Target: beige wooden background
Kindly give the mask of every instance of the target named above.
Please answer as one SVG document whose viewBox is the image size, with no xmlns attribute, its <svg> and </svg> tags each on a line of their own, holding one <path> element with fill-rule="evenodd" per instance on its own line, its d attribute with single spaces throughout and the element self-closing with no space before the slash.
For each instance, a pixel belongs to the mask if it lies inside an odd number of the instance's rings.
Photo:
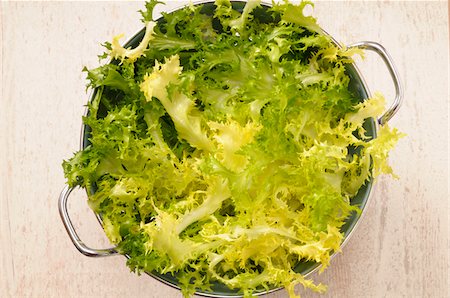
<svg viewBox="0 0 450 298">
<path fill-rule="evenodd" d="M 114 34 L 123 33 L 128 37 L 141 27 L 137 10 L 143 8 L 143 2 L 1 2 L 0 7 L 1 80 L 0 131 L 0 297 L 181 297 L 178 292 L 147 277 L 130 274 L 121 256 L 99 259 L 87 258 L 77 252 L 65 232 L 57 211 L 57 197 L 65 184 L 60 163 L 78 149 L 81 118 L 87 98 L 82 66 L 95 67 L 101 50 L 100 43 L 111 39 Z M 391 155 L 391 162 L 400 180 L 382 177 L 361 224 L 342 253 L 333 260 L 330 268 L 314 278 L 329 285 L 329 292 L 322 297 L 449 297 L 449 153 L 448 149 L 449 135 L 449 43 L 447 2 L 379 1 L 318 1 L 314 12 L 323 28 L 344 44 L 365 40 L 378 41 L 389 50 L 396 63 L 405 87 L 405 103 L 390 124 L 408 134 Z M 108 244 L 86 203 L 83 191 L 78 191 L 70 199 L 70 211 L 80 235 L 89 246 L 105 248 Z M 374 55 L 370 55 L 360 65 L 371 89 L 384 91 L 388 96 L 392 95 L 392 84 L 381 60 Z M 286 297 L 283 290 L 268 297 Z M 303 292 L 304 297 L 317 297 L 309 292 Z"/>
</svg>

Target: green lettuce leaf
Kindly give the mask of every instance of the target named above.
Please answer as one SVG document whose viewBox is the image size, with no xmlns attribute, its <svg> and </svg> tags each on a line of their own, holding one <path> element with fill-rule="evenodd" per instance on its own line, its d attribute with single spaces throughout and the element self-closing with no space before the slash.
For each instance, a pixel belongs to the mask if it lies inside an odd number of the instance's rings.
<svg viewBox="0 0 450 298">
<path fill-rule="evenodd" d="M 209 291 L 218 282 L 249 297 L 256 292 L 284 286 L 291 297 L 297 297 L 294 288 L 298 284 L 322 293 L 327 288 L 310 280 L 293 269 L 300 263 L 308 261 L 322 264 L 321 272 L 329 265 L 331 255 L 339 250 L 344 236 L 341 229 L 351 215 L 361 210 L 351 201 L 359 189 L 380 173 L 394 174 L 388 163 L 388 155 L 403 134 L 384 124 L 374 137 L 366 127 L 384 112 L 385 101 L 380 93 L 363 101 L 352 91 L 348 69 L 355 54 L 362 55 L 360 50 L 340 48 L 324 35 L 314 17 L 304 15 L 303 10 L 310 2 L 305 1 L 295 5 L 288 2 L 274 3 L 272 8 L 264 10 L 257 1 L 251 1 L 239 13 L 228 0 L 217 0 L 213 11 L 192 5 L 164 16 L 164 21 L 153 21 L 152 13 L 157 1 L 150 1 L 141 13 L 146 30 L 142 41 L 134 48 L 122 48 L 117 37 L 105 45 L 112 62 L 90 70 L 86 69 L 89 87 L 97 88 L 84 121 L 89 145 L 62 164 L 69 187 L 82 186 L 88 190 L 90 207 L 102 217 L 105 233 L 120 252 L 129 256 L 128 264 L 132 271 L 175 275 L 184 295 L 189 296 L 198 290 Z"/>
</svg>

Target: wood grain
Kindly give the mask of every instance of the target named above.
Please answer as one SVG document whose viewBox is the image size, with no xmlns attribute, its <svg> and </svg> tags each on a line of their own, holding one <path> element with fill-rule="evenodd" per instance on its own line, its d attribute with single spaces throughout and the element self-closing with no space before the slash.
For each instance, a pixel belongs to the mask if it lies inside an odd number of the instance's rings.
<svg viewBox="0 0 450 298">
<path fill-rule="evenodd" d="M 84 257 L 73 247 L 63 227 L 57 211 L 57 197 L 65 184 L 60 163 L 78 149 L 81 118 L 87 98 L 84 75 L 81 71 L 83 66 L 94 67 L 102 50 L 100 44 L 120 32 L 129 37 L 141 27 L 137 11 L 143 7 L 142 2 L 1 2 L 0 20 L 1 64 L 0 134 L 3 144 L 0 148 L 0 297 L 182 297 L 178 292 L 146 276 L 130 274 L 123 257 L 96 259 Z M 330 267 L 321 275 L 316 274 L 311 277 L 329 286 L 328 292 L 322 295 L 301 291 L 304 297 L 449 297 L 449 223 L 448 219 L 449 179 L 448 164 L 449 46 L 448 7 L 446 1 L 317 1 L 314 12 L 323 28 L 344 44 L 365 40 L 378 41 L 387 48 L 396 63 L 405 88 L 405 101 L 400 111 L 389 124 L 408 134 L 391 154 L 391 164 L 401 179 L 380 178 L 364 218 L 343 252 L 334 258 Z M 86 204 L 82 190 L 70 197 L 70 212 L 81 237 L 92 247 L 105 247 L 109 244 Z M 392 84 L 384 65 L 376 55 L 368 54 L 366 61 L 358 63 L 372 91 L 380 90 L 390 97 L 393 93 Z M 287 297 L 286 292 L 280 291 L 267 297 Z"/>
</svg>

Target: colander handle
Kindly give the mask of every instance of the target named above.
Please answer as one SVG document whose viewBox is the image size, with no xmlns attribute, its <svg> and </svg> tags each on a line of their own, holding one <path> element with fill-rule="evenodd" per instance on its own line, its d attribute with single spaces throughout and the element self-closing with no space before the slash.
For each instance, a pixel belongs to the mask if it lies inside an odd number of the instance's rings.
<svg viewBox="0 0 450 298">
<path fill-rule="evenodd" d="M 378 124 L 382 125 L 386 124 L 396 113 L 400 107 L 403 100 L 403 88 L 397 71 L 392 58 L 386 50 L 381 44 L 375 42 L 369 41 L 363 41 L 352 44 L 346 47 L 351 48 L 356 47 L 372 51 L 378 54 L 382 59 L 386 65 L 388 69 L 394 84 L 395 90 L 395 98 L 393 102 L 389 108 L 382 116 L 378 118 Z"/>
<path fill-rule="evenodd" d="M 60 215 L 66 230 L 71 240 L 75 246 L 78 250 L 78 251 L 87 256 L 92 257 L 102 257 L 109 256 L 117 254 L 116 248 L 100 249 L 96 249 L 90 248 L 84 244 L 84 242 L 80 239 L 75 230 L 70 219 L 67 209 L 67 201 L 70 194 L 74 188 L 69 188 L 67 185 L 63 190 L 60 195 L 58 204 L 59 210 Z"/>
</svg>

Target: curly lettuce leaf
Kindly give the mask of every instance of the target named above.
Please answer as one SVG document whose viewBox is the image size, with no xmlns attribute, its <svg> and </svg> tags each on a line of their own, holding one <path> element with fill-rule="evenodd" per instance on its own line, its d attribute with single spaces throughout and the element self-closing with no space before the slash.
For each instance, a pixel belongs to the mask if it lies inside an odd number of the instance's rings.
<svg viewBox="0 0 450 298">
<path fill-rule="evenodd" d="M 325 285 L 315 283 L 295 270 L 298 263 L 310 262 L 322 265 L 321 272 L 328 267 L 332 253 L 339 252 L 344 235 L 342 229 L 350 215 L 361 211 L 351 200 L 364 185 L 381 173 L 394 175 L 387 156 L 403 134 L 384 124 L 374 136 L 366 127 L 384 112 L 385 100 L 379 93 L 364 101 L 352 91 L 348 71 L 353 56 L 362 54 L 361 50 L 341 48 L 320 30 L 315 18 L 304 14 L 308 1 L 295 5 L 288 2 L 274 3 L 272 8 L 264 10 L 257 1 L 250 1 L 239 13 L 228 0 L 217 0 L 213 11 L 192 5 L 164 16 L 164 21 L 154 22 L 152 13 L 157 1 L 150 1 L 141 13 L 146 31 L 140 44 L 134 49 L 124 49 L 117 38 L 105 45 L 114 62 L 86 71 L 90 87 L 97 89 L 93 99 L 88 105 L 89 113 L 83 120 L 87 128 L 88 145 L 62 164 L 69 187 L 82 186 L 88 190 L 90 207 L 102 217 L 105 233 L 120 252 L 129 256 L 127 263 L 131 270 L 175 275 L 184 295 L 189 296 L 198 290 L 211 291 L 218 282 L 249 297 L 255 293 L 277 287 L 285 287 L 291 297 L 298 297 L 294 289 L 297 284 L 321 293 L 327 289 Z"/>
</svg>

